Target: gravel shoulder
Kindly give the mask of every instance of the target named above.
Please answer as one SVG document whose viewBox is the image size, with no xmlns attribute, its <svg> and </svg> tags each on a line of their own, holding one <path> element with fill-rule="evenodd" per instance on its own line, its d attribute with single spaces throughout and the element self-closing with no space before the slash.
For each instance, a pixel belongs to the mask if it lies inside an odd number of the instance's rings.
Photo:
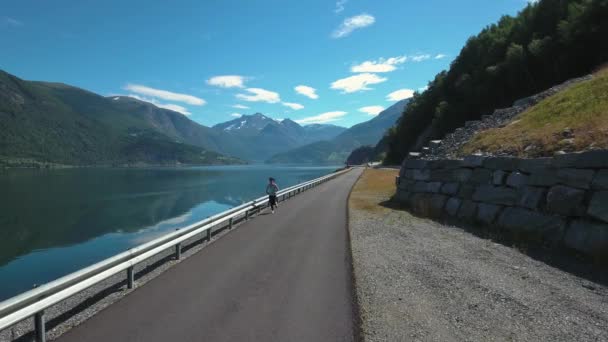
<svg viewBox="0 0 608 342">
<path fill-rule="evenodd" d="M 458 228 L 446 226 L 430 220 L 414 217 L 406 211 L 390 209 L 380 204 L 389 199 L 394 191 L 395 170 L 372 170 L 368 169 L 354 188 L 349 201 L 349 223 L 354 274 L 361 319 L 363 339 L 367 341 L 608 341 L 608 287 L 575 276 L 531 258 L 515 249 L 478 237 Z"/>
</svg>

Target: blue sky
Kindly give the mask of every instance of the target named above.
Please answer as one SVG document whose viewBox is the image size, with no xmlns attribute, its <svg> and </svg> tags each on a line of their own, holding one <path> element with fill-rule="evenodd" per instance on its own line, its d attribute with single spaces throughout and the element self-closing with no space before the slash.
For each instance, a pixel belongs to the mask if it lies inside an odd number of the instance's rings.
<svg viewBox="0 0 608 342">
<path fill-rule="evenodd" d="M 178 0 L 174 1 L 148 0 L 117 1 L 71 0 L 3 0 L 0 12 L 0 68 L 25 79 L 64 82 L 107 96 L 119 94 L 135 96 L 181 112 L 201 124 L 210 125 L 229 120 L 239 115 L 260 112 L 277 119 L 290 118 L 304 124 L 318 122 L 349 126 L 369 119 L 381 109 L 423 87 L 440 71 L 447 68 L 468 38 L 505 14 L 514 15 L 527 4 L 526 0 L 298 0 Z"/>
</svg>

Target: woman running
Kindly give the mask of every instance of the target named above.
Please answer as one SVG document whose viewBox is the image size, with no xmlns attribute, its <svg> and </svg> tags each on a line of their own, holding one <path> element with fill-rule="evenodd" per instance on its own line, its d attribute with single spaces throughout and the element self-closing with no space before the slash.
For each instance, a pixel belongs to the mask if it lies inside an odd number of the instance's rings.
<svg viewBox="0 0 608 342">
<path fill-rule="evenodd" d="M 266 188 L 266 192 L 269 196 L 269 202 L 271 209 L 271 210 L 274 215 L 274 211 L 277 206 L 277 197 L 276 195 L 279 190 L 279 188 L 277 184 L 276 183 L 274 178 L 270 177 L 269 179 L 269 183 Z"/>
</svg>

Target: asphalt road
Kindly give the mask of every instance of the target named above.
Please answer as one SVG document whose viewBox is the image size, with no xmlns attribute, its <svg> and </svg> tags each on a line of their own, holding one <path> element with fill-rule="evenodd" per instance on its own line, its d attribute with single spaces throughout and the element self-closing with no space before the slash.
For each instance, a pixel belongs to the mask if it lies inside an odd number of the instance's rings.
<svg viewBox="0 0 608 342">
<path fill-rule="evenodd" d="M 200 252 L 177 265 L 58 339 L 62 342 L 109 341 L 280 341 L 353 341 L 355 326 L 350 261 L 347 239 L 347 196 L 362 170 L 354 170 L 281 204 L 274 215 L 267 212 L 240 226 Z"/>
</svg>

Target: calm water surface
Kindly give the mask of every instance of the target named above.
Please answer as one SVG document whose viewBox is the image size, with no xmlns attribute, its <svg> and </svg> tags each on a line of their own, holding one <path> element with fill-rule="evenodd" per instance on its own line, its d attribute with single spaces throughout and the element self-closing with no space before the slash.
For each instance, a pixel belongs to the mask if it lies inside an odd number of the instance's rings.
<svg viewBox="0 0 608 342">
<path fill-rule="evenodd" d="M 276 177 L 279 187 L 283 188 L 330 173 L 337 167 L 303 167 L 250 165 L 181 168 L 32 170 L 0 170 L 0 301 L 30 289 L 35 284 L 42 284 L 141 244 L 174 230 L 263 195 L 268 176 Z"/>
</svg>

